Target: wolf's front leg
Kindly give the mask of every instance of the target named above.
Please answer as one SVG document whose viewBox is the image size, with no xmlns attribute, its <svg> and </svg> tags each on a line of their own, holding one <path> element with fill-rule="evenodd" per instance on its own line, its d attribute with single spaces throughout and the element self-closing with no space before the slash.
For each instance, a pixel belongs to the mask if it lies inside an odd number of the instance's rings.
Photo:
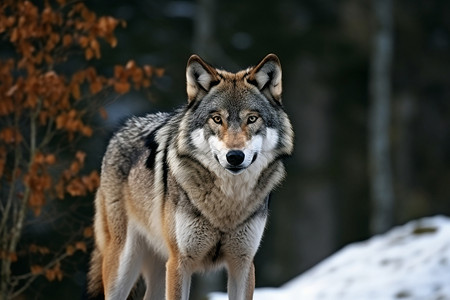
<svg viewBox="0 0 450 300">
<path fill-rule="evenodd" d="M 253 262 L 242 262 L 236 261 L 228 264 L 228 292 L 229 300 L 249 300 L 253 299 L 253 294 L 255 286 L 255 279 L 254 266 Z"/>
<path fill-rule="evenodd" d="M 166 300 L 188 300 L 191 280 L 191 273 L 187 269 L 183 267 L 183 263 L 175 256 L 171 256 L 167 262 L 166 267 Z"/>
<path fill-rule="evenodd" d="M 245 300 L 252 299 L 255 285 L 255 274 L 253 260 L 260 242 L 264 228 L 267 216 L 264 210 L 240 226 L 236 231 L 226 234 L 223 238 L 224 245 L 223 250 L 225 254 L 228 272 L 228 292 L 230 300 Z"/>
</svg>

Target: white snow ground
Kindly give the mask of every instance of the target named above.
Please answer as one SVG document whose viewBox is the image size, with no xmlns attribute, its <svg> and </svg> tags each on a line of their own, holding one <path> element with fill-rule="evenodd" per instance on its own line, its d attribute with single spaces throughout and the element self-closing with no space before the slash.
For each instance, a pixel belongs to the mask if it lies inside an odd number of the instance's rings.
<svg viewBox="0 0 450 300">
<path fill-rule="evenodd" d="M 256 288 L 253 300 L 374 300 L 450 300 L 450 217 L 436 216 L 413 221 L 401 226 L 397 227 L 384 234 L 376 236 L 366 241 L 350 244 L 301 275 L 278 288 Z M 220 293 L 213 293 L 209 295 L 209 300 L 223 300 L 228 299 L 226 294 Z"/>
</svg>

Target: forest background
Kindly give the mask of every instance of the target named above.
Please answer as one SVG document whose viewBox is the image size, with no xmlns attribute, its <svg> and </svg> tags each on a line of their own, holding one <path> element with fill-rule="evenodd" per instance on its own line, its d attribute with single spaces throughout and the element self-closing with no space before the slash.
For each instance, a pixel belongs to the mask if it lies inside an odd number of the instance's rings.
<svg viewBox="0 0 450 300">
<path fill-rule="evenodd" d="M 87 21 L 97 24 L 84 41 L 71 37 L 77 43 L 76 52 L 66 52 L 72 58 L 57 66 L 41 57 L 47 69 L 42 73 L 43 85 L 58 86 L 57 74 L 66 74 L 69 106 L 57 108 L 62 95 L 53 95 L 53 110 L 46 116 L 33 115 L 37 106 L 26 92 L 18 95 L 17 80 L 25 71 L 8 69 L 7 60 L 28 54 L 17 51 L 11 31 L 0 31 L 0 58 L 3 75 L 0 85 L 0 136 L 2 239 L 2 277 L 10 270 L 11 279 L 8 288 L 20 292 L 17 299 L 58 299 L 61 295 L 73 299 L 84 298 L 86 274 L 92 241 L 93 192 L 98 181 L 101 159 L 110 136 L 128 116 L 173 109 L 185 103 L 185 65 L 190 54 L 196 53 L 217 67 L 235 71 L 256 63 L 268 53 L 276 53 L 282 61 L 283 73 L 284 105 L 293 122 L 296 135 L 294 155 L 286 161 L 288 177 L 272 196 L 268 226 L 260 249 L 256 257 L 257 286 L 278 286 L 306 270 L 348 243 L 365 239 L 398 224 L 423 216 L 450 213 L 450 3 L 444 0 L 426 1 L 397 0 L 380 19 L 391 26 L 381 27 L 374 1 L 342 0 L 219 1 L 215 0 L 183 1 L 146 0 L 124 1 L 68 1 L 66 10 L 82 2 L 96 17 Z M 381 227 L 377 227 L 374 220 L 380 215 L 374 191 L 374 154 L 374 92 L 376 37 L 384 27 L 391 42 L 392 57 L 386 64 L 389 101 L 385 103 L 383 132 L 388 169 L 380 174 L 392 189 L 388 211 Z M 17 145 L 33 136 L 32 119 L 55 130 L 44 151 L 34 153 L 31 141 L 19 154 Z M 223 273 L 212 278 L 198 277 L 194 283 L 194 292 L 198 297 L 211 290 L 224 290 Z M 25 205 L 22 228 L 7 227 L 21 214 L 8 209 L 8 198 Z M 21 122 L 15 119 L 18 107 L 7 104 L 15 97 L 25 98 Z M 20 154 L 29 158 L 21 174 L 16 172 L 15 159 Z M 14 252 L 6 248 L 13 234 L 8 228 L 20 231 Z M 41 15 L 45 7 L 45 1 L 31 1 Z M 37 140 L 45 141 L 46 130 L 36 132 Z M 67 76 L 75 74 L 83 69 L 83 80 Z M 70 43 L 63 35 L 55 44 Z"/>
</svg>

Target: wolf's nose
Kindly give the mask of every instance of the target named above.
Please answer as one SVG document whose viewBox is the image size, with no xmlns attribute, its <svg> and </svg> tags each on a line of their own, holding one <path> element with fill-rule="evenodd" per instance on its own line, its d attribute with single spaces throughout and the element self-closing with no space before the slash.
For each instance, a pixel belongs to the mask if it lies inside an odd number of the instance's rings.
<svg viewBox="0 0 450 300">
<path fill-rule="evenodd" d="M 241 164 L 244 161 L 245 155 L 242 151 L 238 150 L 230 150 L 226 155 L 227 160 L 229 164 L 233 166 L 237 166 Z"/>
</svg>

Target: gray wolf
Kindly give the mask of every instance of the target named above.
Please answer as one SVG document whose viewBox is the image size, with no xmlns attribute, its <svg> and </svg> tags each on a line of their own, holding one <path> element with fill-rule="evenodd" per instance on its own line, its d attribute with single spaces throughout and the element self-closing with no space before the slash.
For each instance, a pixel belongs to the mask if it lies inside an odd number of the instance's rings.
<svg viewBox="0 0 450 300">
<path fill-rule="evenodd" d="M 233 73 L 214 68 L 196 55 L 192 55 L 187 64 L 186 74 L 188 103 L 174 112 L 150 114 L 144 117 L 133 117 L 112 137 L 103 159 L 100 184 L 95 201 L 95 248 L 92 255 L 89 276 L 89 289 L 92 295 L 102 291 L 107 299 L 126 299 L 138 277 L 142 275 L 146 284 L 145 299 L 188 299 L 192 273 L 225 266 L 228 273 L 228 293 L 230 299 L 252 299 L 255 282 L 253 259 L 261 240 L 268 213 L 267 201 L 269 193 L 280 183 L 285 174 L 282 159 L 293 151 L 293 133 L 291 123 L 282 105 L 282 74 L 280 62 L 276 55 L 270 53 L 255 66 Z"/>
</svg>

